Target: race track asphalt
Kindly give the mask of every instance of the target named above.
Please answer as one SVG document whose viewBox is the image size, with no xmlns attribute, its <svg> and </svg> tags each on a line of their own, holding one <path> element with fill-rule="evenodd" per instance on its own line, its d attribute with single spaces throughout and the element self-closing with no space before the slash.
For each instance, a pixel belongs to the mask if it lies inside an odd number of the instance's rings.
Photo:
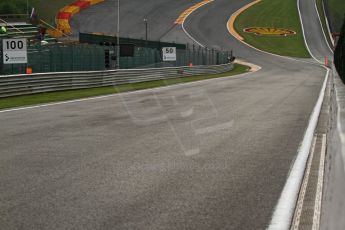
<svg viewBox="0 0 345 230">
<path fill-rule="evenodd" d="M 128 1 L 121 1 L 120 6 L 120 37 L 126 37 L 144 39 L 145 37 L 145 27 L 144 18 L 148 19 L 148 40 L 159 41 L 167 41 L 181 43 L 192 43 L 192 41 L 186 36 L 181 27 L 173 24 L 181 12 L 199 2 L 198 0 L 179 1 L 165 0 L 148 0 L 144 2 L 130 0 Z M 117 31 L 117 0 L 106 0 L 106 1 L 83 11 L 72 19 L 71 25 L 73 29 L 73 35 L 77 36 L 79 32 L 86 33 L 90 33 L 94 32 L 115 35 Z"/>
<path fill-rule="evenodd" d="M 1 131 L 0 136 L 0 229 L 199 229 L 265 229 L 269 223 L 308 123 L 309 118 L 320 91 L 326 70 L 316 65 L 264 54 L 249 48 L 235 40 L 227 32 L 226 23 L 231 14 L 249 1 L 217 0 L 193 13 L 186 22 L 186 28 L 191 35 L 206 46 L 233 49 L 236 55 L 261 66 L 261 70 L 253 74 L 203 81 L 80 101 L 27 109 L 0 112 Z M 124 2 L 124 9 L 132 13 L 124 14 L 122 20 L 127 23 L 128 35 L 139 35 L 140 22 L 132 22 L 149 14 L 157 23 L 157 28 L 152 28 L 152 38 L 156 38 L 171 25 L 180 12 L 196 1 L 149 1 L 141 2 L 132 0 Z M 320 52 L 316 55 L 321 58 L 327 50 L 320 49 L 318 42 L 324 47 L 318 27 L 307 26 L 311 49 Z M 115 23 L 116 14 L 105 15 L 100 4 L 100 14 L 94 7 L 92 16 Z M 88 30 L 99 29 L 100 23 L 81 13 L 78 20 L 90 20 Z M 173 40 L 176 35 L 188 40 L 178 27 L 172 35 L 167 34 L 165 39 Z M 311 6 L 306 4 L 301 7 L 302 12 L 314 14 L 306 9 Z M 310 25 L 314 25 L 315 21 L 307 20 Z M 308 20 L 313 15 L 304 15 Z M 159 13 L 166 10 L 167 14 Z"/>
</svg>

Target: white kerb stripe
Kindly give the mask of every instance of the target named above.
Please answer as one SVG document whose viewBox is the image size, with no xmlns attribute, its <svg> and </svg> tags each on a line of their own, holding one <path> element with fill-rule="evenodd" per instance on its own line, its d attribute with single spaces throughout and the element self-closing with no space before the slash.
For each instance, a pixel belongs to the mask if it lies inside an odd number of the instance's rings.
<svg viewBox="0 0 345 230">
<path fill-rule="evenodd" d="M 288 230 L 291 224 L 300 187 L 303 177 L 310 149 L 312 142 L 315 129 L 317 125 L 318 119 L 321 109 L 325 92 L 326 86 L 330 71 L 328 69 L 320 94 L 316 104 L 311 115 L 307 129 L 300 147 L 296 158 L 291 170 L 288 178 L 281 194 L 280 198 L 276 207 L 270 224 L 267 230 Z"/>
</svg>

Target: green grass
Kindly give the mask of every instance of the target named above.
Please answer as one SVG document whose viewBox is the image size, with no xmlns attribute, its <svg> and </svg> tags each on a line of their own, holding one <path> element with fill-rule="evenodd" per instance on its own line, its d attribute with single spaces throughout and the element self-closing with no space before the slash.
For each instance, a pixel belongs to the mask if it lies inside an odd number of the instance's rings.
<svg viewBox="0 0 345 230">
<path fill-rule="evenodd" d="M 298 13 L 296 0 L 263 0 L 245 11 L 238 16 L 234 25 L 237 32 L 246 40 L 244 41 L 259 49 L 272 53 L 280 55 L 304 58 L 310 57 L 310 56 L 305 46 L 301 27 Z M 270 27 L 290 29 L 298 33 L 295 35 L 283 37 L 279 36 L 258 36 L 254 34 L 243 32 L 244 29 L 249 27 Z"/>
<path fill-rule="evenodd" d="M 26 14 L 26 1 L 24 0 L 13 0 L 9 1 L 0 1 L 0 14 Z"/>
<path fill-rule="evenodd" d="M 214 78 L 226 77 L 244 73 L 248 71 L 248 67 L 243 65 L 235 64 L 234 69 L 231 71 L 225 73 L 208 75 L 201 75 L 178 78 L 137 83 L 106 87 L 95 88 L 87 89 L 73 90 L 54 92 L 36 94 L 30 95 L 9 97 L 0 99 L 0 109 L 10 108 L 23 106 L 36 105 L 38 104 L 56 102 L 70 100 L 98 96 L 112 94 L 123 92 L 139 90 L 164 86 L 176 84 L 202 80 Z"/>
<path fill-rule="evenodd" d="M 345 4 L 344 0 L 328 0 L 328 4 L 330 16 L 334 26 L 335 31 L 341 32 L 342 23 L 344 22 L 345 8 Z"/>
</svg>

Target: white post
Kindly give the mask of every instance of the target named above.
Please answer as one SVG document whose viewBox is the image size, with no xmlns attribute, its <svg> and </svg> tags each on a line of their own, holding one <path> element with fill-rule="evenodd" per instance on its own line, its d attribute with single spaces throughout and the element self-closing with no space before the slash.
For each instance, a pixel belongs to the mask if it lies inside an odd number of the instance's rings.
<svg viewBox="0 0 345 230">
<path fill-rule="evenodd" d="M 146 18 L 144 18 L 145 28 L 145 40 L 147 44 L 148 36 L 148 19 Z"/>
</svg>

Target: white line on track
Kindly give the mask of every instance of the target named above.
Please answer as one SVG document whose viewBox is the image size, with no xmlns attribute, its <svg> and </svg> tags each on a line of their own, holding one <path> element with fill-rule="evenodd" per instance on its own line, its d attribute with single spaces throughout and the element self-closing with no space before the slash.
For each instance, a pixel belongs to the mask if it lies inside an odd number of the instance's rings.
<svg viewBox="0 0 345 230">
<path fill-rule="evenodd" d="M 299 17 L 302 30 L 303 36 L 304 41 L 307 49 L 310 54 L 314 60 L 318 62 L 319 63 L 321 64 L 319 65 L 323 65 L 323 63 L 318 60 L 313 54 L 310 49 L 310 48 L 306 39 L 304 26 L 303 25 L 302 15 L 300 9 L 300 0 L 297 0 L 297 5 Z"/>
<path fill-rule="evenodd" d="M 293 164 L 277 205 L 275 208 L 271 222 L 267 230 L 287 230 L 290 228 L 295 209 L 296 201 L 298 197 L 299 190 L 302 182 L 313 138 L 314 133 L 316 128 L 324 97 L 326 87 L 330 72 L 330 70 L 323 66 L 323 63 L 314 56 L 311 51 L 307 42 L 300 9 L 300 1 L 297 0 L 298 11 L 305 44 L 308 51 L 314 60 L 319 64 L 318 66 L 324 67 L 327 71 L 323 85 L 320 92 L 319 97 L 311 115 L 304 137 L 302 141 L 296 158 Z M 258 49 L 243 41 L 239 41 L 260 52 L 277 57 L 310 64 L 314 64 L 314 63 L 306 61 L 270 53 Z M 229 27 L 227 26 L 228 31 L 231 34 Z M 188 36 L 190 36 L 187 31 L 185 31 Z M 231 20 L 231 16 L 228 22 Z M 193 40 L 197 40 L 194 37 Z"/>
<path fill-rule="evenodd" d="M 322 32 L 325 40 L 329 49 L 331 52 L 332 54 L 333 52 L 333 51 L 328 42 L 328 40 L 326 36 L 326 34 L 324 30 L 320 16 L 318 11 L 316 1 L 315 3 L 315 10 L 316 10 L 320 25 L 321 25 Z"/>
<path fill-rule="evenodd" d="M 324 81 L 320 94 L 309 121 L 309 123 L 295 161 L 291 169 L 285 185 L 282 192 L 277 205 L 275 208 L 271 222 L 268 228 L 270 230 L 289 230 L 293 216 L 298 195 L 302 180 L 303 180 L 304 172 L 314 134 L 317 124 L 322 105 L 326 87 L 329 75 L 330 70 L 327 70 L 327 74 Z"/>
<path fill-rule="evenodd" d="M 330 72 L 330 70 L 323 66 L 323 63 L 316 59 L 316 58 L 312 53 L 309 47 L 308 43 L 306 39 L 302 16 L 300 9 L 300 0 L 297 0 L 298 11 L 304 39 L 307 48 L 311 56 L 323 67 L 328 70 L 327 71 L 325 78 L 319 97 L 309 121 L 309 123 L 302 142 L 300 148 L 299 148 L 297 157 L 293 165 L 287 180 L 276 207 L 270 224 L 268 228 L 270 230 L 289 230 L 294 213 L 296 201 L 298 198 L 299 189 L 302 181 L 304 172 L 306 165 L 307 159 L 309 154 L 310 146 L 312 142 L 314 133 L 316 128 L 324 97 L 326 87 Z"/>
<path fill-rule="evenodd" d="M 327 71 L 318 99 L 311 116 L 303 139 L 299 148 L 297 156 L 293 164 L 286 182 L 277 205 L 275 208 L 271 222 L 268 228 L 270 230 L 288 230 L 291 224 L 299 191 L 303 178 L 313 138 L 314 133 L 316 128 L 324 97 L 326 87 L 330 72 L 331 71 L 322 65 L 325 64 L 320 61 L 312 54 L 305 36 L 305 32 L 301 15 L 299 0 L 297 2 L 300 21 L 302 29 L 304 42 L 308 51 L 314 60 L 319 64 L 318 66 L 324 67 Z M 314 64 L 314 63 L 306 61 L 270 53 L 258 49 L 245 42 L 239 41 L 260 52 L 277 57 L 310 64 Z M 231 34 L 228 25 L 227 27 L 230 34 Z M 186 30 L 185 32 L 190 36 Z M 193 40 L 197 40 L 194 37 Z M 229 19 L 230 22 L 231 17 Z"/>
<path fill-rule="evenodd" d="M 205 4 L 196 9 L 188 13 L 184 19 L 181 26 L 182 26 L 182 28 L 186 35 L 192 40 L 200 46 L 204 48 L 205 48 L 205 45 L 204 45 L 198 41 L 191 35 L 188 32 L 185 28 L 184 24 L 187 18 L 193 13 L 202 7 L 208 4 Z"/>
<path fill-rule="evenodd" d="M 313 140 L 312 148 L 311 149 L 307 167 L 300 192 L 299 198 L 296 207 L 296 211 L 294 219 L 293 225 L 291 228 L 291 230 L 297 230 L 299 229 L 300 219 L 302 212 L 304 201 L 305 196 L 308 183 L 309 179 L 310 172 L 314 154 L 316 142 L 317 137 L 314 137 Z"/>
<path fill-rule="evenodd" d="M 317 62 L 315 63 L 311 61 L 299 59 L 291 57 L 284 56 L 272 53 L 266 52 L 268 51 L 261 50 L 257 48 L 242 40 L 238 40 L 237 38 L 238 41 L 247 46 L 261 53 L 262 53 L 273 56 L 280 58 L 289 60 L 299 62 L 315 65 L 315 64 L 319 66 L 320 62 L 317 61 L 319 60 L 312 58 Z M 234 12 L 230 17 L 227 22 L 227 27 L 228 33 L 232 35 L 232 36 L 236 38 L 237 37 L 233 35 L 228 25 L 229 25 L 230 22 L 233 16 L 236 15 L 239 10 L 235 12 Z M 309 52 L 309 49 L 308 50 Z"/>
<path fill-rule="evenodd" d="M 22 107 L 18 108 L 10 109 L 0 110 L 0 113 L 4 113 L 17 111 L 24 110 L 39 108 L 58 105 L 88 101 L 101 99 L 106 98 L 114 97 L 118 95 L 119 94 L 112 94 L 110 95 L 92 97 L 81 99 L 72 100 L 61 102 L 51 103 L 39 105 Z M 188 85 L 211 81 L 217 80 L 215 79 L 209 79 L 205 80 L 178 84 L 148 89 L 141 90 L 122 93 L 122 94 L 126 95 L 127 94 L 137 93 L 148 92 L 157 91 L 163 89 L 181 86 L 182 85 Z M 182 27 L 185 33 L 194 41 L 198 44 L 203 47 L 205 47 L 204 45 L 199 42 L 194 38 L 190 35 L 184 27 L 184 24 L 186 20 L 191 14 L 197 10 L 197 9 L 195 10 L 190 12 L 184 19 L 183 24 L 182 22 Z M 251 72 L 247 73 L 236 75 L 232 77 L 234 79 L 248 75 L 252 74 L 254 72 Z M 205 4 L 198 8 L 198 9 L 204 6 L 208 4 Z M 262 67 L 258 67 L 259 70 Z M 221 78 L 216 78 L 219 79 Z"/>
<path fill-rule="evenodd" d="M 192 37 L 187 31 L 184 26 L 184 21 L 182 24 L 182 28 L 186 35 L 192 40 L 200 46 L 204 48 L 205 48 L 205 46 Z"/>
<path fill-rule="evenodd" d="M 0 110 L 0 114 L 3 113 L 13 112 L 18 111 L 48 107 L 66 104 L 76 103 L 90 101 L 97 100 L 114 97 L 118 96 L 120 93 L 116 93 L 118 94 L 113 94 L 101 96 L 91 97 L 81 99 L 71 100 L 61 102 L 57 102 L 30 106 L 21 107 L 17 108 Z M 159 87 L 140 90 L 121 93 L 121 95 L 136 94 L 138 94 L 148 92 L 157 92 L 163 90 L 165 90 L 171 88 L 176 88 L 184 86 L 188 86 L 196 84 L 200 84 L 207 83 L 212 81 L 214 82 L 224 80 L 224 76 L 220 78 L 214 78 L 198 81 L 182 83 L 171 85 Z M 228 76 L 232 79 L 239 79 L 250 75 L 254 72 L 249 72 L 245 73 L 231 76 Z"/>
<path fill-rule="evenodd" d="M 322 3 L 323 14 L 325 17 L 327 29 L 328 35 L 329 36 L 333 46 L 335 46 L 335 42 L 333 38 L 330 30 L 329 23 L 328 19 L 326 15 L 327 15 L 325 10 L 324 3 Z"/>
</svg>

